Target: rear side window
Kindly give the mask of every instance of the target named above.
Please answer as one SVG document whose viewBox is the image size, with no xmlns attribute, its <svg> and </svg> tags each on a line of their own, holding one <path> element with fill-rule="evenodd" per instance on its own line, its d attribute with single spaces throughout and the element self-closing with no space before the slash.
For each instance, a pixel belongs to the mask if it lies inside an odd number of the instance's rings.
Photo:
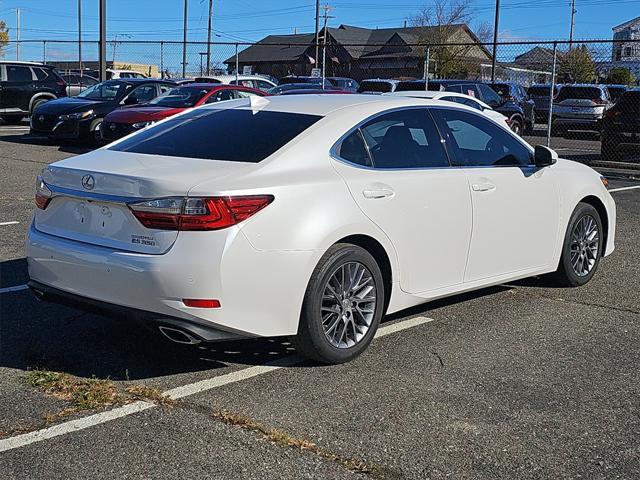
<svg viewBox="0 0 640 480">
<path fill-rule="evenodd" d="M 255 113 L 250 109 L 197 109 L 169 120 L 133 136 L 113 146 L 109 150 L 156 155 L 163 155 L 181 157 L 258 163 L 288 143 L 323 117 L 319 116 L 280 112 L 260 111 Z"/>
<path fill-rule="evenodd" d="M 449 166 L 449 162 L 438 131 L 431 117 L 425 108 L 413 108 L 400 110 L 382 115 L 371 120 L 361 128 L 362 134 L 367 145 L 375 168 L 386 168 L 393 169 L 416 168 L 443 167 Z"/>
<path fill-rule="evenodd" d="M 48 78 L 49 74 L 45 69 L 34 67 L 33 70 L 35 74 L 38 81 L 43 81 Z"/>
<path fill-rule="evenodd" d="M 25 66 L 18 66 L 6 65 L 7 78 L 8 82 L 30 82 L 33 80 L 32 73 L 30 68 Z"/>
<path fill-rule="evenodd" d="M 358 165 L 367 166 L 372 166 L 370 158 L 364 141 L 360 129 L 358 129 L 345 138 L 340 145 L 337 151 L 338 156 L 345 160 Z"/>
</svg>

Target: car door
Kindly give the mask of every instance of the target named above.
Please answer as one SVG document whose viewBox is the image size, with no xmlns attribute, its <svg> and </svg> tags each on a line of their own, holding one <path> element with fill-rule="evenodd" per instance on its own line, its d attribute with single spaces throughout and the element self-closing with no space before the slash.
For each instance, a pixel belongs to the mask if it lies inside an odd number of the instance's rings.
<svg viewBox="0 0 640 480">
<path fill-rule="evenodd" d="M 348 134 L 332 151 L 335 168 L 345 181 L 353 197 L 366 216 L 386 233 L 395 249 L 399 265 L 399 282 L 404 291 L 417 294 L 462 284 L 471 231 L 471 201 L 464 172 L 450 167 L 449 160 L 434 122 L 426 108 L 415 107 L 396 110 L 374 117 Z"/>
<path fill-rule="evenodd" d="M 3 83 L 3 92 L 2 96 L 3 104 L 3 108 L 10 110 L 17 110 L 28 111 L 34 82 L 33 74 L 29 66 L 5 64 L 6 78 L 6 82 Z"/>
<path fill-rule="evenodd" d="M 465 275 L 465 283 L 537 269 L 551 265 L 559 232 L 559 196 L 552 166 L 537 170 L 532 163 L 532 151 L 518 138 L 474 112 L 457 109 L 433 108 L 432 112 L 445 139 L 448 151 L 454 164 L 466 175 L 473 206 L 473 224 L 471 242 Z"/>
</svg>

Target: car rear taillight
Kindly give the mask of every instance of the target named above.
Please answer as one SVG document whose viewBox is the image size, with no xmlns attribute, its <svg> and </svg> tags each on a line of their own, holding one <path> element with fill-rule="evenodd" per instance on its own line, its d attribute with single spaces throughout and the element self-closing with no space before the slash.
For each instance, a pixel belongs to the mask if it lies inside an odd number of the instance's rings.
<svg viewBox="0 0 640 480">
<path fill-rule="evenodd" d="M 615 118 L 621 115 L 621 112 L 613 109 L 610 109 L 612 110 L 608 110 L 605 114 L 605 117 L 610 119 Z"/>
<path fill-rule="evenodd" d="M 146 228 L 166 230 L 193 231 L 219 230 L 235 225 L 250 217 L 271 203 L 275 197 L 271 195 L 252 195 L 250 196 L 209 197 L 200 198 L 184 197 L 174 197 L 162 198 L 128 205 L 134 215 Z"/>
<path fill-rule="evenodd" d="M 47 207 L 50 202 L 53 194 L 39 175 L 36 180 L 35 197 L 35 203 L 38 208 L 43 210 Z"/>
</svg>

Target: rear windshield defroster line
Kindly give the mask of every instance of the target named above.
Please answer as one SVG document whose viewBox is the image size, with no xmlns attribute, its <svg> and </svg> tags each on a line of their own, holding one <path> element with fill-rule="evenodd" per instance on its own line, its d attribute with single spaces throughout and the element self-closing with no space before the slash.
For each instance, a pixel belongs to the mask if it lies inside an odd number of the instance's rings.
<svg viewBox="0 0 640 480">
<path fill-rule="evenodd" d="M 255 112 L 249 109 L 197 109 L 144 131 L 109 148 L 109 150 L 153 155 L 257 163 L 263 160 L 288 143 L 323 117 L 322 116 L 283 112 L 263 111 Z"/>
</svg>

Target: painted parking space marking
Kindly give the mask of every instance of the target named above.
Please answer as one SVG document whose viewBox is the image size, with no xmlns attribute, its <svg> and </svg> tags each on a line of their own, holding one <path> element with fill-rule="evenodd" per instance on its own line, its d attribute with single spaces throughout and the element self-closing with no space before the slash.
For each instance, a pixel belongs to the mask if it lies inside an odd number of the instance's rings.
<svg viewBox="0 0 640 480">
<path fill-rule="evenodd" d="M 25 284 L 21 285 L 19 285 L 10 287 L 0 288 L 0 294 L 20 291 L 28 289 L 28 286 Z"/>
<path fill-rule="evenodd" d="M 632 190 L 636 189 L 640 189 L 640 185 L 636 186 L 633 186 L 621 187 L 607 190 L 610 192 L 616 192 Z"/>
<path fill-rule="evenodd" d="M 43 429 L 0 440 L 0 452 L 22 447 L 52 438 L 82 430 L 156 407 L 156 404 L 145 401 L 138 401 L 104 412 L 69 421 Z M 262 365 L 247 368 L 209 379 L 186 385 L 165 391 L 163 394 L 175 399 L 179 399 L 229 384 L 235 383 L 283 368 L 295 365 L 303 361 L 302 357 L 296 355 L 282 358 Z M 434 319 L 423 317 L 416 317 L 381 327 L 376 333 L 375 338 L 382 337 L 434 321 Z"/>
<path fill-rule="evenodd" d="M 8 221 L 6 222 L 0 222 L 0 226 L 4 226 L 20 224 L 19 223 L 18 221 Z"/>
</svg>

